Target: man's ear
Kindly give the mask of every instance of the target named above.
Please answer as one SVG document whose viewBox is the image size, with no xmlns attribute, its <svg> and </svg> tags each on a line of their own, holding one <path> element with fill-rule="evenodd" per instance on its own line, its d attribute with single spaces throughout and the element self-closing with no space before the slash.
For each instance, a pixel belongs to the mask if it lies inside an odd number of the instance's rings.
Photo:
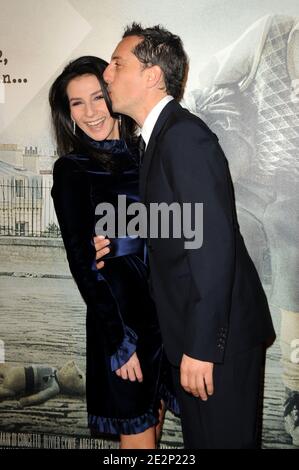
<svg viewBox="0 0 299 470">
<path fill-rule="evenodd" d="M 147 83 L 148 88 L 161 87 L 159 86 L 163 83 L 164 85 L 164 80 L 163 73 L 161 69 L 158 65 L 154 65 L 154 66 L 149 67 L 146 69 L 146 73 Z"/>
</svg>

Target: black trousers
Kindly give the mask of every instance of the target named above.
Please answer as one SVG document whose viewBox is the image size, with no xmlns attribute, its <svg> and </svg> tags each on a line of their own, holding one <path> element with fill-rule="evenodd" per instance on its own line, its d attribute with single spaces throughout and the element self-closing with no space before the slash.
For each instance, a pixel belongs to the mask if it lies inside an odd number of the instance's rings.
<svg viewBox="0 0 299 470">
<path fill-rule="evenodd" d="M 181 411 L 181 415 L 184 443 L 185 449 L 235 449 L 258 448 L 260 436 L 262 391 L 265 351 L 264 347 L 260 346 L 226 360 L 224 364 L 215 364 L 213 373 L 214 383 L 214 394 L 205 402 L 184 391 L 180 384 L 179 378 L 179 368 L 173 367 L 172 369 L 175 387 Z"/>
</svg>

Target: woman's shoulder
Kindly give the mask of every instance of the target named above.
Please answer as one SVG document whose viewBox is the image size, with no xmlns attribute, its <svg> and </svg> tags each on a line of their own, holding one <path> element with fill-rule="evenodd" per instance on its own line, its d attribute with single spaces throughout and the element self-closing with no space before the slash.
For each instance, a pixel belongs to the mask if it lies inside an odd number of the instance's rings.
<svg viewBox="0 0 299 470">
<path fill-rule="evenodd" d="M 71 172 L 84 171 L 86 167 L 90 160 L 88 156 L 72 152 L 58 158 L 54 163 L 53 172 L 54 175 L 58 173 L 64 172 L 67 173 Z"/>
</svg>

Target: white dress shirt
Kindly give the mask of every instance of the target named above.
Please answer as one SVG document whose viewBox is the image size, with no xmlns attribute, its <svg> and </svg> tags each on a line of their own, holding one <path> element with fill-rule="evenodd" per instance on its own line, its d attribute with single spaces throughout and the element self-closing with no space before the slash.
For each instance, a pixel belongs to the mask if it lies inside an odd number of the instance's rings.
<svg viewBox="0 0 299 470">
<path fill-rule="evenodd" d="M 146 148 L 150 139 L 152 132 L 157 121 L 159 116 L 164 108 L 168 103 L 174 99 L 171 95 L 167 95 L 155 105 L 146 118 L 144 122 L 143 126 L 141 130 L 141 134 L 146 146 L 145 148 Z"/>
</svg>

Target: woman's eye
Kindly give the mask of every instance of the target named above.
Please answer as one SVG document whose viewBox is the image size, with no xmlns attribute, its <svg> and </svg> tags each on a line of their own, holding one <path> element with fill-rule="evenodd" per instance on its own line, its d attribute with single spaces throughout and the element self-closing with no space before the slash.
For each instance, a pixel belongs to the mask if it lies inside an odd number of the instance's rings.
<svg viewBox="0 0 299 470">
<path fill-rule="evenodd" d="M 103 95 L 99 95 L 94 98 L 97 100 L 103 99 Z"/>
<path fill-rule="evenodd" d="M 79 102 L 72 102 L 71 106 L 76 106 L 81 104 L 81 102 L 77 101 Z"/>
</svg>

